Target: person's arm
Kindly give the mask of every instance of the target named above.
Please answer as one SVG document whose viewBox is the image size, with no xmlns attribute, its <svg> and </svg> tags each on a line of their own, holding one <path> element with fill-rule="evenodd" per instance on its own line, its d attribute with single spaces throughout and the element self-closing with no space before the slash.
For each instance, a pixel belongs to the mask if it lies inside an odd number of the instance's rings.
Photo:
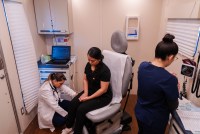
<svg viewBox="0 0 200 134">
<path fill-rule="evenodd" d="M 88 96 L 88 81 L 86 75 L 87 74 L 84 74 L 83 81 L 83 88 L 84 92 L 79 98 L 80 101 L 84 98 Z"/>
<path fill-rule="evenodd" d="M 102 64 L 104 65 L 102 66 L 99 78 L 100 80 L 100 89 L 99 89 L 94 93 L 92 95 L 84 97 L 78 100 L 83 101 L 84 101 L 96 98 L 97 97 L 98 97 L 107 92 L 108 88 L 110 83 L 111 73 L 109 69 L 106 65 Z M 87 83 L 87 90 L 88 88 L 88 81 Z"/>
<path fill-rule="evenodd" d="M 40 96 L 42 100 L 46 102 L 47 105 L 53 109 L 62 116 L 64 117 L 69 113 L 66 111 L 58 105 L 58 102 L 56 101 L 54 96 L 53 95 L 52 91 L 46 88 L 45 88 L 41 90 L 40 91 Z"/>
<path fill-rule="evenodd" d="M 76 92 L 67 86 L 63 84 L 60 88 L 63 92 L 64 90 L 64 94 L 65 93 L 71 97 L 73 98 L 78 94 Z"/>
<path fill-rule="evenodd" d="M 169 110 L 172 112 L 172 111 L 176 110 L 179 104 L 178 99 L 175 101 L 167 101 Z"/>
<path fill-rule="evenodd" d="M 109 68 L 108 69 L 105 65 L 102 69 L 102 71 L 100 77 L 100 90 L 99 88 L 96 92 L 89 96 L 84 98 L 81 100 L 79 101 L 84 101 L 96 98 L 97 97 L 98 97 L 107 92 L 110 82 L 111 74 Z"/>
<path fill-rule="evenodd" d="M 175 76 L 177 80 L 178 80 L 177 74 L 173 72 L 169 72 L 174 76 Z M 178 87 L 178 91 L 180 91 L 180 85 L 179 80 L 177 86 Z"/>
<path fill-rule="evenodd" d="M 163 86 L 166 88 L 164 88 L 164 92 L 166 97 L 167 103 L 168 108 L 170 111 L 171 112 L 175 110 L 176 110 L 176 107 L 177 109 L 179 103 L 178 100 L 179 95 L 177 83 L 178 83 L 178 81 L 177 77 L 173 76 L 171 76 L 167 82 L 168 82 L 167 85 Z"/>
<path fill-rule="evenodd" d="M 101 88 L 99 89 L 93 94 L 84 98 L 81 100 L 79 101 L 84 101 L 96 98 L 97 97 L 98 97 L 107 92 L 109 84 L 109 82 L 105 82 L 101 81 Z"/>
</svg>

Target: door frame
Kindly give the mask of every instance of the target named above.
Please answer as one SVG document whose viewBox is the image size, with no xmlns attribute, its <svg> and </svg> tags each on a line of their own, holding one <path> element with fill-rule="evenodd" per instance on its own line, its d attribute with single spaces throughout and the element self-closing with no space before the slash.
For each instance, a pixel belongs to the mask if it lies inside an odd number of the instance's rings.
<svg viewBox="0 0 200 134">
<path fill-rule="evenodd" d="M 1 43 L 1 39 L 0 41 L 0 53 L 1 57 L 0 61 L 3 65 L 4 73 L 5 73 L 5 77 L 8 88 L 9 95 L 11 100 L 12 107 L 15 118 L 16 124 L 17 124 L 18 132 L 21 133 L 22 131 L 20 125 L 19 118 L 18 118 L 16 106 L 14 102 L 14 99 L 10 83 L 9 78 L 7 71 L 7 68 L 5 62 L 5 58 L 3 52 L 2 46 Z"/>
</svg>

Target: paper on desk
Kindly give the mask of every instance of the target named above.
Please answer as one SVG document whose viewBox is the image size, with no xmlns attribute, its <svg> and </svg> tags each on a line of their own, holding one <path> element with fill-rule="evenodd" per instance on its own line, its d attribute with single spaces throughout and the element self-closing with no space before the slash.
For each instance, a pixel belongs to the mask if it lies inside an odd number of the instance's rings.
<svg viewBox="0 0 200 134">
<path fill-rule="evenodd" d="M 179 100 L 179 105 L 178 109 L 180 110 L 187 111 L 200 112 L 200 108 L 196 106 L 193 104 L 192 103 L 192 102 L 186 99 L 181 99 L 183 100 Z"/>
<path fill-rule="evenodd" d="M 200 134 L 200 112 L 185 111 L 183 110 L 177 110 L 177 112 L 179 116 L 180 117 L 185 129 L 187 130 L 191 130 L 192 132 L 197 133 L 199 132 Z"/>
<path fill-rule="evenodd" d="M 187 103 L 188 103 L 192 102 L 184 98 L 180 99 L 179 100 L 179 105 L 182 104 L 183 105 Z"/>
</svg>

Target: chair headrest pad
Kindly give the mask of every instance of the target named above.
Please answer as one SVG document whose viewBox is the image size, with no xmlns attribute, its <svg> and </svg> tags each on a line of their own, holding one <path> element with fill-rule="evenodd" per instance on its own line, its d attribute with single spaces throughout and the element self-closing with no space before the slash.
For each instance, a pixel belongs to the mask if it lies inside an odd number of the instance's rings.
<svg viewBox="0 0 200 134">
<path fill-rule="evenodd" d="M 126 38 L 124 33 L 120 31 L 116 31 L 112 34 L 111 41 L 111 46 L 114 51 L 120 53 L 125 53 L 127 49 L 127 45 L 128 46 Z"/>
</svg>

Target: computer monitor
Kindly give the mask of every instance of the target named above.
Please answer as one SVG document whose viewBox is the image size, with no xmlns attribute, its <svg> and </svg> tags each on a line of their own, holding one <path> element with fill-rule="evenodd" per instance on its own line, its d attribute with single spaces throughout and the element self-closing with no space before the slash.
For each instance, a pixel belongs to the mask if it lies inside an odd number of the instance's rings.
<svg viewBox="0 0 200 134">
<path fill-rule="evenodd" d="M 63 60 L 70 59 L 71 53 L 71 47 L 69 46 L 52 46 L 52 59 L 55 60 Z"/>
</svg>

